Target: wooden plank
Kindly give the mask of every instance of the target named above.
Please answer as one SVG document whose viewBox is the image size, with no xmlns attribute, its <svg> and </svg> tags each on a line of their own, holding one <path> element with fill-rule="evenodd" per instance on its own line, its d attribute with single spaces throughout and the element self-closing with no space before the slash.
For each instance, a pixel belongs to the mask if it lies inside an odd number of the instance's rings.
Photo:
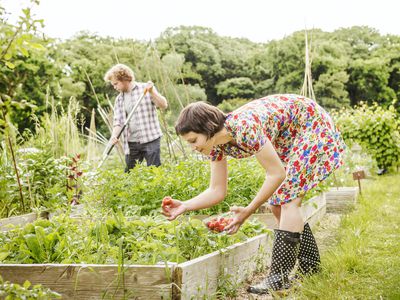
<svg viewBox="0 0 400 300">
<path fill-rule="evenodd" d="M 168 266 L 162 265 L 152 265 L 148 266 L 140 265 L 134 265 L 124 266 L 123 271 L 118 272 L 118 265 L 87 265 L 73 264 L 69 265 L 51 264 L 18 264 L 0 265 L 0 273 L 3 279 L 16 283 L 23 284 L 24 280 L 28 280 L 34 284 L 41 284 L 61 294 L 64 299 L 138 299 L 172 299 L 172 276 L 175 265 L 170 263 Z"/>
<path fill-rule="evenodd" d="M 359 191 L 358 187 L 341 187 L 337 188 L 333 188 L 328 191 L 324 193 L 326 198 L 327 206 L 327 212 L 334 213 L 343 213 L 347 212 L 354 207 L 357 201 Z"/>
<path fill-rule="evenodd" d="M 315 209 L 308 214 L 307 213 L 304 219 L 306 223 L 307 221 L 312 229 L 322 218 L 323 218 L 326 213 L 326 199 L 324 194 L 323 194 L 313 199 L 315 200 L 311 202 L 307 205 L 314 207 Z"/>
<path fill-rule="evenodd" d="M 218 285 L 218 280 L 222 278 L 229 281 L 234 284 L 242 281 L 255 271 L 257 267 L 261 268 L 266 263 L 269 253 L 268 248 L 268 242 L 271 243 L 272 238 L 265 234 L 252 238 L 242 243 L 238 243 L 229 247 L 181 264 L 176 267 L 176 271 L 179 275 L 180 285 L 180 295 L 174 295 L 174 299 L 198 299 L 213 295 L 217 291 Z"/>
<path fill-rule="evenodd" d="M 0 230 L 3 231 L 8 231 L 12 229 L 16 226 L 21 226 L 25 225 L 34 221 L 38 218 L 38 214 L 36 213 L 28 213 L 30 214 L 19 215 L 21 216 L 16 216 L 8 218 L 0 219 Z"/>
</svg>

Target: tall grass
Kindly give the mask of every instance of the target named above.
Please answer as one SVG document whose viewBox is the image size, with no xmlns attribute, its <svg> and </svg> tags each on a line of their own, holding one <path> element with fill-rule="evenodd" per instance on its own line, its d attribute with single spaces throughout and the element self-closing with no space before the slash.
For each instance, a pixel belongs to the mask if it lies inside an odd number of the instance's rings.
<svg viewBox="0 0 400 300">
<path fill-rule="evenodd" d="M 337 234 L 338 242 L 334 247 L 322 256 L 322 272 L 304 281 L 301 289 L 290 298 L 297 299 L 400 299 L 400 217 L 400 187 L 398 183 L 400 179 L 400 173 L 373 180 L 369 180 L 365 187 L 364 197 L 361 198 L 357 209 L 345 217 Z"/>
<path fill-rule="evenodd" d="M 68 105 L 66 111 L 63 110 L 61 106 L 57 106 L 52 98 L 50 105 L 50 112 L 44 115 L 41 120 L 36 119 L 36 133 L 30 142 L 35 146 L 39 148 L 48 148 L 52 152 L 54 157 L 60 157 L 66 155 L 83 152 L 84 147 L 79 130 L 77 125 L 79 120 L 80 107 L 79 103 L 75 98 L 71 97 Z"/>
</svg>

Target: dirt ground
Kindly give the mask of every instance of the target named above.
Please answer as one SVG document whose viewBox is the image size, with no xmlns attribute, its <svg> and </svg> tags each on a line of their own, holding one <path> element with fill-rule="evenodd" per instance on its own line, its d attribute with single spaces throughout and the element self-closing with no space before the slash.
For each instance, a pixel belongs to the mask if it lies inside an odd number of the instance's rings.
<svg viewBox="0 0 400 300">
<path fill-rule="evenodd" d="M 319 248 L 321 253 L 330 247 L 335 243 L 336 231 L 340 224 L 341 216 L 340 214 L 336 214 L 328 213 L 324 217 L 319 223 L 313 230 Z M 258 283 L 267 275 L 267 271 L 263 273 L 256 274 L 238 290 L 238 296 L 233 298 L 225 298 L 228 300 L 266 300 L 280 298 L 269 295 L 264 295 L 260 296 L 247 293 L 246 289 L 249 285 Z"/>
</svg>

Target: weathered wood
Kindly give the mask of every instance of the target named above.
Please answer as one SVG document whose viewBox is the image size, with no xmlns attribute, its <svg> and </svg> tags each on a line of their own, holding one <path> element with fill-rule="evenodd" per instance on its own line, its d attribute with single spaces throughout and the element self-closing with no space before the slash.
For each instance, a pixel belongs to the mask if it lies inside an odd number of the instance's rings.
<svg viewBox="0 0 400 300">
<path fill-rule="evenodd" d="M 328 191 L 324 193 L 326 198 L 327 206 L 327 212 L 332 213 L 345 213 L 352 209 L 354 206 L 356 204 L 359 192 L 359 187 L 340 187 L 338 188 L 333 188 Z"/>
<path fill-rule="evenodd" d="M 3 231 L 8 231 L 12 229 L 16 226 L 21 226 L 25 225 L 34 221 L 38 218 L 38 214 L 36 213 L 28 213 L 30 214 L 19 215 L 21 216 L 16 216 L 8 218 L 0 219 L 0 230 Z"/>
<path fill-rule="evenodd" d="M 218 280 L 224 279 L 232 284 L 236 284 L 242 281 L 256 270 L 264 265 L 267 260 L 269 253 L 267 250 L 268 242 L 272 241 L 270 236 L 264 234 L 250 239 L 245 242 L 236 244 L 229 247 L 178 265 L 176 271 L 179 273 L 181 286 L 180 293 L 175 299 L 198 299 L 215 294 L 218 287 Z"/>
<path fill-rule="evenodd" d="M 315 198 L 315 199 L 307 204 L 304 205 L 304 206 L 303 216 L 306 223 L 307 221 L 312 229 L 323 217 L 326 213 L 326 199 L 324 194 L 321 195 L 313 198 Z M 315 208 L 311 211 L 309 207 Z"/>
<path fill-rule="evenodd" d="M 18 264 L 0 265 L 0 273 L 4 280 L 16 283 L 23 284 L 25 280 L 29 280 L 32 284 L 41 284 L 61 294 L 64 299 L 141 299 L 145 300 L 152 299 L 172 299 L 172 276 L 175 265 L 170 263 L 168 266 L 162 265 L 153 265 L 149 266 L 137 265 L 124 266 L 120 273 L 117 265 L 86 265 L 74 264 L 70 265 L 50 264 L 28 264 L 24 265 Z"/>
</svg>

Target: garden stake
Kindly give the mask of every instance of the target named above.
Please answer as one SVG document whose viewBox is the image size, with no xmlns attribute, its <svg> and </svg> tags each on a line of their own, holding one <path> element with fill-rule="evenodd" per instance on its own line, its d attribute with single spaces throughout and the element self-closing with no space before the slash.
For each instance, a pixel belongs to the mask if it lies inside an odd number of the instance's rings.
<svg viewBox="0 0 400 300">
<path fill-rule="evenodd" d="M 361 189 L 361 181 L 359 180 L 364 179 L 366 178 L 365 173 L 362 169 L 361 171 L 359 171 L 353 172 L 353 180 L 357 180 L 358 182 L 360 196 L 362 194 Z"/>
<path fill-rule="evenodd" d="M 138 100 L 127 117 L 127 118 L 121 129 L 116 138 L 119 139 L 125 128 L 129 123 L 130 120 L 137 109 L 140 103 L 141 102 L 148 91 L 148 90 L 149 89 L 145 88 L 143 93 Z M 98 169 L 100 168 L 108 157 L 114 146 L 115 145 L 110 142 L 109 142 L 105 150 L 104 150 L 102 158 L 97 168 Z"/>
</svg>

